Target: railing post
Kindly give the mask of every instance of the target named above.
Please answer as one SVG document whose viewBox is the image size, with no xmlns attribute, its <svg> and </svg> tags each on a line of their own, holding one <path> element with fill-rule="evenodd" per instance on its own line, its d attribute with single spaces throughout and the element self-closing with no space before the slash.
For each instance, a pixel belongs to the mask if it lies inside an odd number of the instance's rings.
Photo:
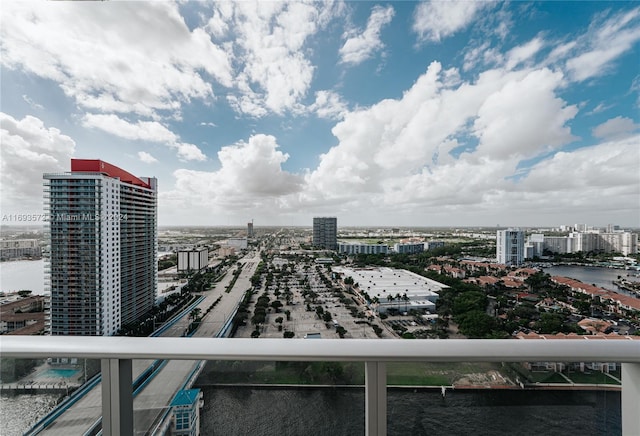
<svg viewBox="0 0 640 436">
<path fill-rule="evenodd" d="M 113 436 L 133 436 L 133 405 L 132 382 L 132 361 L 129 359 L 102 359 L 101 364 L 102 386 L 102 434 Z"/>
<path fill-rule="evenodd" d="M 377 361 L 367 361 L 365 364 L 365 432 L 366 436 L 386 436 L 387 432 L 387 394 L 386 371 L 386 363 Z"/>
<path fill-rule="evenodd" d="M 640 435 L 640 414 L 638 408 L 638 404 L 640 397 L 640 363 L 623 363 L 621 372 L 622 380 L 622 402 L 621 406 L 622 422 L 622 433 L 624 436 L 631 435 Z"/>
</svg>

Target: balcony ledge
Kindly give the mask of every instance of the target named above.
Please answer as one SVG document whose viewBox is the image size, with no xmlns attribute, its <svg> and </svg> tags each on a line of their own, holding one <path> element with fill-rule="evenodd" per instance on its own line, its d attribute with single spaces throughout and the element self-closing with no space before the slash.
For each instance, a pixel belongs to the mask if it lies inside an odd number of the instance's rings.
<svg viewBox="0 0 640 436">
<path fill-rule="evenodd" d="M 443 340 L 363 339 L 325 339 L 313 341 L 302 339 L 265 339 L 171 338 L 93 337 L 79 336 L 15 336 L 0 339 L 0 353 L 3 357 L 30 358 L 59 356 L 85 358 L 211 360 L 350 361 L 377 361 L 381 362 L 404 361 L 457 362 L 466 361 L 501 362 L 556 361 L 577 362 L 582 361 L 640 363 L 640 340 L 606 340 L 590 341 L 582 339 L 568 339 L 559 341 L 533 340 L 524 341 L 499 339 L 493 340 L 449 339 Z"/>
</svg>

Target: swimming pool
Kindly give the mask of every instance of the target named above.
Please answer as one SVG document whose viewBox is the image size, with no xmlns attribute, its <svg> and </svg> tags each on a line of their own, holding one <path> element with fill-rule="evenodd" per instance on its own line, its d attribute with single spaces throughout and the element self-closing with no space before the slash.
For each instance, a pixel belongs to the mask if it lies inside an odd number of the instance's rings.
<svg viewBox="0 0 640 436">
<path fill-rule="evenodd" d="M 78 369 L 73 369 L 51 368 L 53 369 L 48 369 L 38 374 L 38 378 L 46 378 L 50 379 L 55 378 L 70 378 L 76 375 L 80 370 Z"/>
</svg>

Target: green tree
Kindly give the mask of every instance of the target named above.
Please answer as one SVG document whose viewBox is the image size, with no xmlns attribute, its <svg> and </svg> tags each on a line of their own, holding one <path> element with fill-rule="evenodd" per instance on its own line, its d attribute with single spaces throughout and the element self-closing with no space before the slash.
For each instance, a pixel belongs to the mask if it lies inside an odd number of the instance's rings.
<svg viewBox="0 0 640 436">
<path fill-rule="evenodd" d="M 557 333 L 563 331 L 563 322 L 564 318 L 561 314 L 555 313 L 542 313 L 539 321 L 536 325 L 538 332 L 544 334 L 548 334 Z"/>
<path fill-rule="evenodd" d="M 454 298 L 453 303 L 453 314 L 458 315 L 473 311 L 484 311 L 487 305 L 487 297 L 483 292 L 477 291 L 466 291 Z"/>
<path fill-rule="evenodd" d="M 470 338 L 483 338 L 489 336 L 493 330 L 497 330 L 497 323 L 495 319 L 484 312 L 479 310 L 474 310 L 458 315 L 456 318 L 461 333 Z"/>
</svg>

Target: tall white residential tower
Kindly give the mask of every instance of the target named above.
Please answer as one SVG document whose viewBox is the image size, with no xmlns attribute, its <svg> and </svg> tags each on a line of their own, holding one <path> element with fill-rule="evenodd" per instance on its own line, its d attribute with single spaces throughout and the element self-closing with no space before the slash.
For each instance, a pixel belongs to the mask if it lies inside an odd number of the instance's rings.
<svg viewBox="0 0 640 436">
<path fill-rule="evenodd" d="M 51 335 L 113 335 L 124 325 L 135 322 L 153 308 L 157 286 L 157 180 L 153 178 L 139 178 L 115 166 L 100 160 L 72 159 L 70 173 L 45 174 L 45 212 L 49 215 L 46 278 L 51 297 L 47 313 L 46 328 Z"/>
<path fill-rule="evenodd" d="M 525 255 L 525 238 L 524 231 L 512 228 L 504 230 L 498 230 L 497 235 L 496 254 L 498 263 L 504 264 L 510 266 L 516 266 L 523 263 Z"/>
</svg>

